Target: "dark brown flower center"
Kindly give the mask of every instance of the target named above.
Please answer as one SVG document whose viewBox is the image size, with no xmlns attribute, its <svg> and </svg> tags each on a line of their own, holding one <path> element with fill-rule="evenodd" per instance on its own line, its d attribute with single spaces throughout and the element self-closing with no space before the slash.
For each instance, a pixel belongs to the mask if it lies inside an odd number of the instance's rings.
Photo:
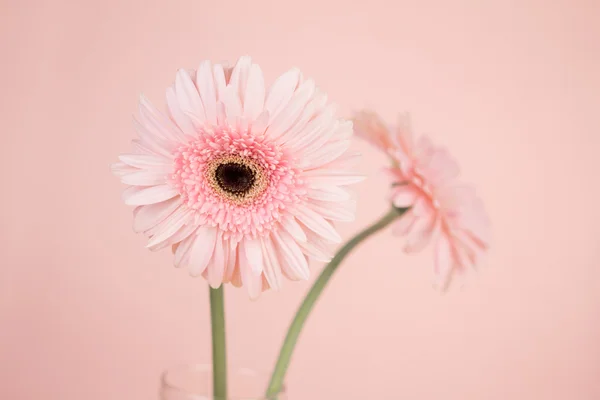
<svg viewBox="0 0 600 400">
<path fill-rule="evenodd" d="M 238 205 L 247 204 L 264 192 L 268 184 L 267 175 L 263 168 L 253 160 L 235 155 L 227 155 L 210 161 L 205 172 L 205 178 L 218 196 Z"/>
<path fill-rule="evenodd" d="M 221 189 L 229 193 L 236 195 L 243 195 L 250 191 L 256 179 L 256 174 L 251 168 L 244 164 L 233 162 L 226 162 L 218 166 L 215 171 L 215 177 L 218 184 Z"/>
</svg>

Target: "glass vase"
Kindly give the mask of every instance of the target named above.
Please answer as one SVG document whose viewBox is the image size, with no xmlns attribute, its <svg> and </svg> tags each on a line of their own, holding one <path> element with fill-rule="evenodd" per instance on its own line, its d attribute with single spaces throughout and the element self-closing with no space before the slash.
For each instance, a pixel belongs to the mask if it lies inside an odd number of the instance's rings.
<svg viewBox="0 0 600 400">
<path fill-rule="evenodd" d="M 196 365 L 183 365 L 166 370 L 161 376 L 160 389 L 160 400 L 286 400 L 284 387 L 280 393 L 269 398 L 265 397 L 265 392 L 268 382 L 268 377 L 257 373 L 250 369 L 233 369 L 228 372 L 228 397 L 224 398 L 213 396 L 212 383 L 212 369 L 210 365 L 200 364 Z"/>
</svg>

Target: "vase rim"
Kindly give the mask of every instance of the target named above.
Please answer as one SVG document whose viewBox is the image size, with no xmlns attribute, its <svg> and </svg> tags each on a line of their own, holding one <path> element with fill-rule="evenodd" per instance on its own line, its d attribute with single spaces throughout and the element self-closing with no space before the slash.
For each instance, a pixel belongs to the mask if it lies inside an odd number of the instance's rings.
<svg viewBox="0 0 600 400">
<path fill-rule="evenodd" d="M 189 390 L 175 383 L 171 379 L 174 374 L 190 372 L 190 373 L 207 374 L 207 376 L 212 376 L 212 365 L 205 363 L 179 363 L 168 368 L 161 373 L 160 379 L 162 390 L 167 390 L 172 392 L 176 392 L 182 395 L 188 395 L 194 393 Z M 239 367 L 235 366 L 229 369 L 229 374 L 230 378 L 233 376 L 242 377 L 245 379 L 256 379 L 265 378 L 267 375 L 254 368 Z M 264 392 L 257 396 L 233 396 L 226 399 L 221 399 L 213 398 L 213 400 L 243 400 L 241 399 L 266 400 L 280 396 L 285 395 L 286 389 L 285 385 L 283 385 L 280 392 L 269 398 L 265 397 Z M 265 379 L 265 388 L 268 381 Z M 210 395 L 207 392 L 202 395 Z"/>
</svg>

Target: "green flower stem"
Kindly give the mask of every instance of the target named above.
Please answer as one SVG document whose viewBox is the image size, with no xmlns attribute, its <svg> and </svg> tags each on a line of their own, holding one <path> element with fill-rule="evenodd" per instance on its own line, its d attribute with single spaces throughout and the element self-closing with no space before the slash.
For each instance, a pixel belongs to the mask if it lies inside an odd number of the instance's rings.
<svg viewBox="0 0 600 400">
<path fill-rule="evenodd" d="M 213 395 L 214 399 L 223 400 L 227 400 L 227 378 L 226 355 L 226 343 L 225 326 L 223 284 L 217 289 L 209 288 L 210 294 L 211 325 L 212 331 L 213 386 Z"/>
<path fill-rule="evenodd" d="M 389 212 L 376 222 L 359 233 L 347 242 L 338 252 L 323 270 L 311 288 L 297 312 L 289 328 L 283 344 L 266 393 L 268 399 L 280 392 L 282 387 L 285 375 L 289 365 L 292 354 L 303 326 L 309 315 L 314 305 L 322 293 L 328 282 L 343 260 L 357 245 L 375 233 L 381 230 L 403 214 L 407 209 L 392 208 Z"/>
</svg>

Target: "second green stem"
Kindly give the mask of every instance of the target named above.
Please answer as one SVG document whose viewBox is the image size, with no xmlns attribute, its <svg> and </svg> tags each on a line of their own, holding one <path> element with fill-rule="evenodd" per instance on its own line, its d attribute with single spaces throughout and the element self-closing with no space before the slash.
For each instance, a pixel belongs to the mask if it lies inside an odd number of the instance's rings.
<svg viewBox="0 0 600 400">
<path fill-rule="evenodd" d="M 373 234 L 389 225 L 393 221 L 404 213 L 407 209 L 401 209 L 393 208 L 379 220 L 359 233 L 347 242 L 338 252 L 324 269 L 313 285 L 297 312 L 290 326 L 282 347 L 266 393 L 268 399 L 280 392 L 282 387 L 284 378 L 288 368 L 293 351 L 303 326 L 319 296 L 342 261 L 358 244 Z"/>
</svg>

